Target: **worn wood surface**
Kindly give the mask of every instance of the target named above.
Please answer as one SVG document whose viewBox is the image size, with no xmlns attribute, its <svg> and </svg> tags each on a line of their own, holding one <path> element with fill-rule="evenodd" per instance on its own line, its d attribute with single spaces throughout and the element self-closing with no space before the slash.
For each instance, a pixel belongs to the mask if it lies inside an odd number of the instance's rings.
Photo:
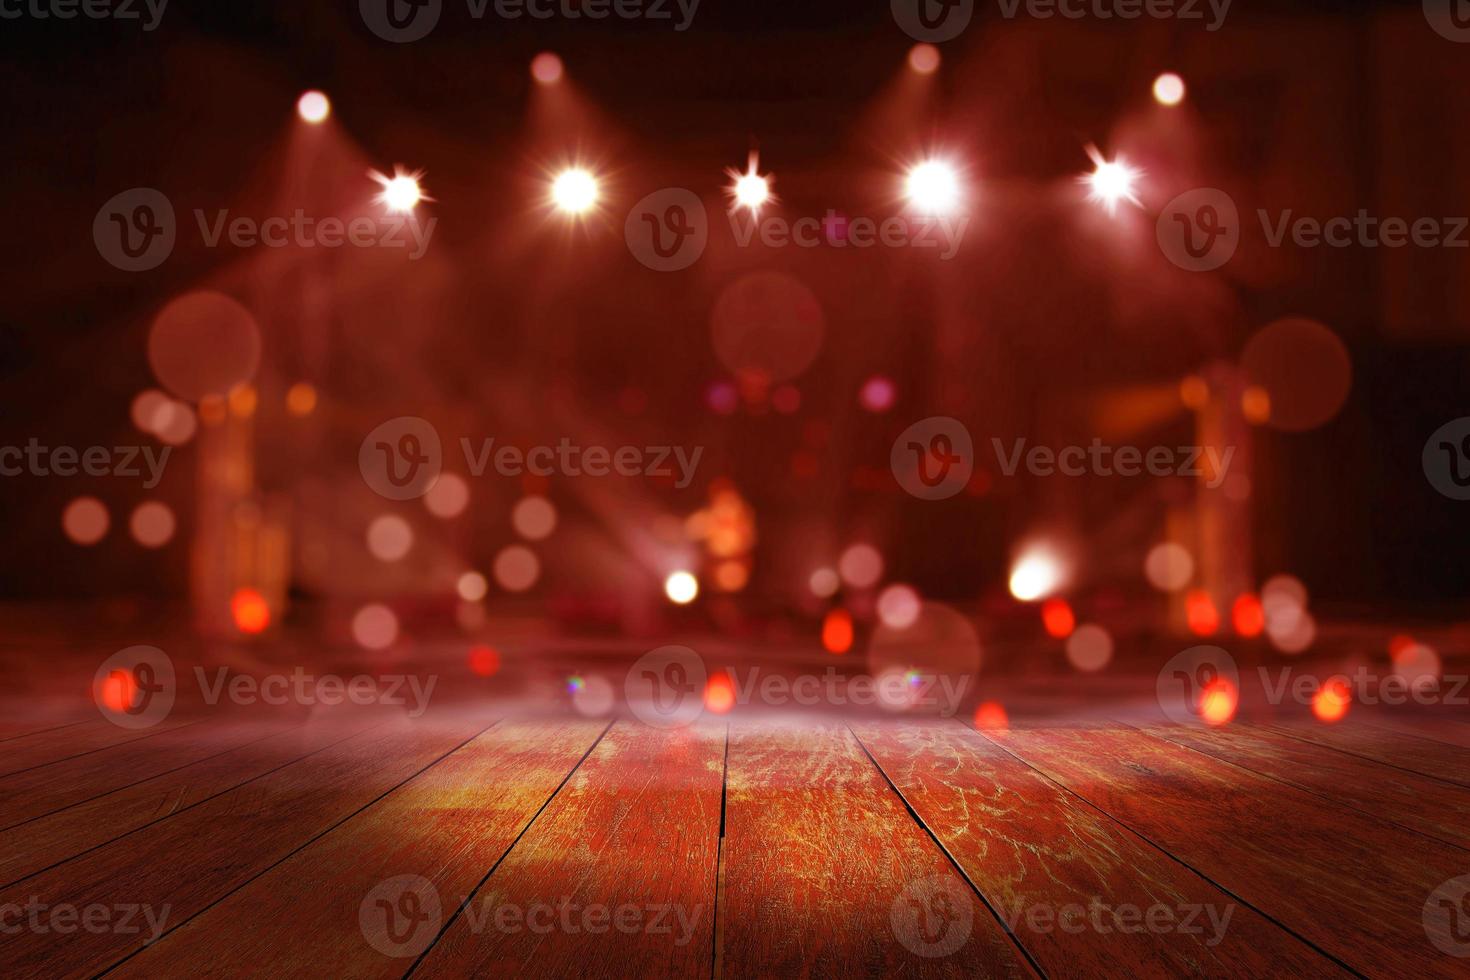
<svg viewBox="0 0 1470 980">
<path fill-rule="evenodd" d="M 919 827 L 844 725 L 820 724 L 789 726 L 731 725 L 727 769 L 726 835 L 723 846 L 717 971 L 722 976 L 1025 976 L 1031 971 L 1021 952 L 935 843 Z"/>
<path fill-rule="evenodd" d="M 713 723 L 666 731 L 625 720 L 614 725 L 503 862 L 474 895 L 414 975 L 449 978 L 473 976 L 705 977 L 711 969 L 726 726 Z"/>
<path fill-rule="evenodd" d="M 1018 759 L 963 725 L 918 725 L 854 724 L 854 731 L 900 792 L 1044 970 L 1052 976 L 1106 975 L 1126 961 L 1132 974 L 1149 977 L 1266 975 L 1302 977 L 1347 974 L 1331 961 Z"/>
<path fill-rule="evenodd" d="M 1136 730 L 1099 729 L 1018 731 L 988 736 L 1254 907 L 1358 971 L 1373 975 L 1416 976 L 1463 976 L 1464 962 L 1446 956 L 1427 941 L 1422 914 L 1431 892 L 1466 865 L 1464 850 L 1416 835 L 1406 843 L 1402 829 L 1282 783 Z"/>
<path fill-rule="evenodd" d="M 213 798 L 170 819 L 142 829 L 0 891 L 0 904 L 38 902 L 50 906 L 114 909 L 127 905 L 153 909 L 163 925 L 129 934 L 116 929 L 62 933 L 55 930 L 25 930 L 0 937 L 0 955 L 15 976 L 62 977 L 94 975 L 142 946 L 149 938 L 188 919 L 467 740 L 482 727 L 415 725 L 405 721 L 380 727 Z"/>
<path fill-rule="evenodd" d="M 457 907 L 508 849 L 604 730 L 605 723 L 575 721 L 564 723 L 504 723 L 496 725 L 304 849 L 123 964 L 114 977 L 148 977 L 181 972 L 191 977 L 233 977 L 241 964 L 250 964 L 276 977 L 400 977 Z M 413 927 L 387 918 L 398 913 L 406 891 L 436 898 L 441 913 Z M 377 947 L 365 939 L 365 929 L 374 931 Z M 407 936 L 409 941 L 394 942 L 389 932 Z M 274 923 L 270 930 L 260 930 L 260 922 Z"/>
<path fill-rule="evenodd" d="M 1188 727 L 1147 728 L 1148 733 L 1284 782 L 1355 809 L 1462 848 L 1470 849 L 1470 789 L 1447 783 L 1270 730 L 1248 726 L 1235 726 L 1209 731 Z"/>
</svg>

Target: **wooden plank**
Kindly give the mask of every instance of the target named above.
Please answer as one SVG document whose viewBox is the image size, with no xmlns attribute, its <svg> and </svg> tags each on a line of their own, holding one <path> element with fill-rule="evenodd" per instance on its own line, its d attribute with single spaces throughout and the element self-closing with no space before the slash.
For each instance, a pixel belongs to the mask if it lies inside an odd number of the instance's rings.
<svg viewBox="0 0 1470 980">
<path fill-rule="evenodd" d="M 456 918 L 413 975 L 417 977 L 512 976 L 708 976 L 712 961 L 725 739 L 724 725 L 704 724 L 669 731 L 621 721 L 614 726 Z"/>
<path fill-rule="evenodd" d="M 997 746 L 959 723 L 910 725 L 875 722 L 853 726 L 855 734 L 918 814 L 1047 974 L 1105 976 L 1124 961 L 1134 973 L 1145 976 L 1303 976 L 1350 975 L 1327 958 Z M 1149 913 L 1158 925 L 1145 927 Z"/>
<path fill-rule="evenodd" d="M 1297 789 L 1135 730 L 1016 730 L 986 735 L 1256 908 L 1356 970 L 1371 975 L 1464 976 L 1427 939 L 1421 915 L 1428 896 L 1464 863 L 1465 852 L 1340 807 Z"/>
<path fill-rule="evenodd" d="M 603 723 L 579 720 L 565 723 L 504 723 L 493 727 L 318 840 L 125 962 L 109 976 L 229 976 L 234 964 L 249 963 L 275 977 L 400 977 L 435 934 L 463 895 L 469 895 L 575 767 L 606 727 Z M 375 897 L 387 895 L 392 909 L 407 888 L 433 895 L 442 913 L 413 931 L 406 942 L 393 942 Z M 362 921 L 364 910 L 383 919 Z M 262 920 L 274 923 L 270 930 L 260 930 Z"/>
<path fill-rule="evenodd" d="M 85 723 L 40 731 L 5 742 L 0 749 L 0 777 L 67 760 L 116 745 L 152 738 L 194 722 L 170 719 L 147 729 L 127 729 L 99 719 Z"/>
<path fill-rule="evenodd" d="M 400 719 L 348 740 L 73 859 L 0 892 L 0 905 L 8 903 L 116 910 L 128 905 L 152 911 L 158 926 L 126 934 L 115 929 L 67 933 L 29 928 L 0 938 L 0 959 L 21 974 L 36 972 L 51 977 L 96 974 L 255 877 L 303 845 L 475 735 L 485 723 L 465 721 L 447 724 Z"/>
<path fill-rule="evenodd" d="M 156 737 L 122 744 L 35 769 L 0 778 L 0 829 L 9 829 L 15 825 L 193 763 L 283 731 L 287 723 L 269 721 L 235 722 L 218 725 L 192 725 L 162 733 Z"/>
<path fill-rule="evenodd" d="M 26 721 L 8 721 L 0 722 L 0 744 L 36 734 L 54 731 L 96 719 L 94 714 L 93 719 L 79 719 L 67 721 L 56 719 L 34 719 Z M 0 715 L 8 714 L 13 708 L 13 703 L 0 706 Z"/>
<path fill-rule="evenodd" d="M 1173 726 L 1145 729 L 1151 734 L 1284 782 L 1450 844 L 1470 849 L 1470 790 L 1265 729 L 1247 726 L 1231 726 L 1215 729 Z"/>
<path fill-rule="evenodd" d="M 0 853 L 0 887 L 6 887 L 26 877 L 90 849 L 109 842 L 157 820 L 167 818 L 205 800 L 362 732 L 371 725 L 366 718 L 353 722 L 314 723 L 153 778 L 48 815 L 4 832 L 7 845 Z"/>
<path fill-rule="evenodd" d="M 1460 746 L 1384 728 L 1349 723 L 1344 725 L 1268 726 L 1280 733 L 1449 782 L 1470 787 L 1470 753 Z"/>
<path fill-rule="evenodd" d="M 830 723 L 797 727 L 732 724 L 728 751 L 726 821 L 718 915 L 717 975 L 736 977 L 783 976 L 1027 976 L 1032 971 L 1014 943 L 937 846 L 917 824 L 848 730 Z"/>
</svg>

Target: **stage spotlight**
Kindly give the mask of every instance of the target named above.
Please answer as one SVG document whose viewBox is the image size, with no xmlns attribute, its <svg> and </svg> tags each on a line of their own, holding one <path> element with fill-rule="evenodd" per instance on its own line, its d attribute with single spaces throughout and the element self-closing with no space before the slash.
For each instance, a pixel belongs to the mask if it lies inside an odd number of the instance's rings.
<svg viewBox="0 0 1470 980">
<path fill-rule="evenodd" d="M 668 576 L 665 583 L 665 591 L 667 596 L 672 602 L 682 605 L 692 602 L 698 596 L 699 588 L 697 579 L 688 571 L 676 571 Z"/>
<path fill-rule="evenodd" d="M 317 90 L 310 90 L 301 95 L 297 104 L 298 113 L 301 119 L 309 123 L 316 124 L 323 122 L 330 114 L 331 107 L 330 102 L 325 94 Z"/>
<path fill-rule="evenodd" d="M 564 67 L 562 60 L 555 53 L 543 52 L 533 58 L 530 68 L 533 77 L 538 83 L 550 85 L 557 82 L 563 77 Z"/>
<path fill-rule="evenodd" d="M 914 46 L 909 53 L 908 62 L 911 68 L 916 72 L 923 75 L 931 74 L 938 69 L 941 62 L 941 57 L 938 48 L 930 44 L 922 43 Z"/>
<path fill-rule="evenodd" d="M 920 211 L 927 214 L 938 214 L 950 211 L 960 202 L 961 190 L 958 177 L 952 165 L 940 160 L 928 160 L 914 167 L 907 176 L 906 191 L 910 202 Z"/>
<path fill-rule="evenodd" d="M 392 178 L 380 173 L 373 172 L 369 175 L 384 188 L 376 198 L 377 202 L 383 204 L 391 213 L 409 213 L 421 200 L 427 200 L 418 181 L 423 172 L 407 173 L 396 167 Z"/>
<path fill-rule="evenodd" d="M 1048 551 L 1038 549 L 1027 552 L 1014 565 L 1009 580 L 1009 588 L 1013 596 L 1020 601 L 1029 602 L 1045 598 L 1062 585 L 1063 571 L 1060 561 Z"/>
<path fill-rule="evenodd" d="M 1094 147 L 1089 147 L 1087 151 L 1095 166 L 1095 171 L 1080 178 L 1090 187 L 1090 199 L 1100 203 L 1112 214 L 1116 213 L 1117 205 L 1120 200 L 1126 200 L 1138 206 L 1142 205 L 1134 193 L 1134 185 L 1141 172 L 1129 166 L 1121 156 L 1113 161 L 1106 161 Z"/>
<path fill-rule="evenodd" d="M 1179 75 L 1171 72 L 1167 72 L 1158 76 L 1153 85 L 1153 95 L 1157 102 L 1166 106 L 1176 106 L 1182 102 L 1186 93 L 1185 83 Z"/>
<path fill-rule="evenodd" d="M 758 173 L 758 160 L 756 154 L 752 153 L 747 170 L 743 173 L 730 169 L 725 172 L 734 180 L 728 191 L 737 206 L 748 208 L 751 212 L 758 212 L 760 207 L 771 200 L 770 184 L 769 177 Z"/>
<path fill-rule="evenodd" d="M 552 203 L 560 210 L 573 215 L 585 213 L 596 204 L 599 194 L 598 184 L 594 176 L 587 171 L 579 168 L 564 170 L 554 179 L 551 190 Z"/>
</svg>

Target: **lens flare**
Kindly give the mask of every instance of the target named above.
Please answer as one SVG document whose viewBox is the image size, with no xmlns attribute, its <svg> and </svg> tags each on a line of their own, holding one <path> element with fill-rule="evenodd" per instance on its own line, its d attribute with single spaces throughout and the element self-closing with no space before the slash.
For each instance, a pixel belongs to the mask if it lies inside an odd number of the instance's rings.
<svg viewBox="0 0 1470 980">
<path fill-rule="evenodd" d="M 942 214 L 955 210 L 963 197 L 958 175 L 954 167 L 945 161 L 931 159 L 919 164 L 910 170 L 906 179 L 906 194 L 911 204 L 919 211 L 926 214 Z"/>
<path fill-rule="evenodd" d="M 419 180 L 423 175 L 423 171 L 407 172 L 395 165 L 394 174 L 390 177 L 374 170 L 368 175 L 384 189 L 375 197 L 375 202 L 381 204 L 391 213 L 409 213 L 422 201 L 433 200 L 424 194 Z"/>
<path fill-rule="evenodd" d="M 1141 202 L 1134 192 L 1134 185 L 1143 172 L 1132 167 L 1120 156 L 1113 161 L 1106 161 L 1096 148 L 1089 146 L 1087 152 L 1095 167 L 1094 171 L 1079 178 L 1089 187 L 1089 198 L 1103 205 L 1110 215 L 1115 214 L 1120 201 L 1124 200 L 1141 207 Z"/>
<path fill-rule="evenodd" d="M 562 212 L 573 215 L 585 214 L 595 206 L 599 198 L 599 189 L 597 180 L 589 171 L 579 168 L 572 168 L 563 171 L 554 178 L 551 188 L 551 200 L 555 207 Z"/>
</svg>

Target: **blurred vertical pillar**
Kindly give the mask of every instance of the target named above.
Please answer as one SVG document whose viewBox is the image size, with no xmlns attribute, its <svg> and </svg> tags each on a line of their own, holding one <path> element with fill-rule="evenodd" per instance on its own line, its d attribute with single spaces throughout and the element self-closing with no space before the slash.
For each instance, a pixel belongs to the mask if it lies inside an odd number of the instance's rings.
<svg viewBox="0 0 1470 980">
<path fill-rule="evenodd" d="M 1232 603 L 1242 592 L 1253 591 L 1253 547 L 1250 493 L 1252 467 L 1251 432 L 1241 407 L 1246 384 L 1237 367 L 1217 363 L 1205 374 L 1211 396 L 1196 414 L 1197 445 L 1202 451 L 1196 489 L 1197 578 L 1200 588 L 1207 592 L 1220 612 L 1222 625 L 1228 624 Z M 1210 457 L 1224 462 L 1227 452 L 1232 453 L 1222 472 L 1217 472 Z"/>
</svg>

